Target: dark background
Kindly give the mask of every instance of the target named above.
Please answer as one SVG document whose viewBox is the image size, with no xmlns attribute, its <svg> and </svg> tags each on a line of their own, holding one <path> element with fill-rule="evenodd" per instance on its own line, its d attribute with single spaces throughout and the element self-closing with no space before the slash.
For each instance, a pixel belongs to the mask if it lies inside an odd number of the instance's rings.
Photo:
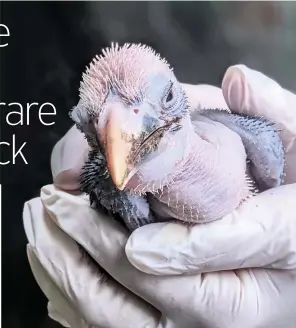
<svg viewBox="0 0 296 328">
<path fill-rule="evenodd" d="M 7 25 L 10 31 L 9 44 L 7 48 L 0 48 L 1 64 L 1 101 L 25 103 L 30 102 L 52 102 L 57 109 L 56 124 L 50 127 L 45 127 L 39 123 L 37 114 L 31 116 L 30 127 L 9 127 L 4 124 L 4 115 L 9 108 L 1 107 L 1 141 L 10 141 L 12 134 L 16 134 L 18 143 L 27 141 L 27 147 L 24 153 L 29 163 L 25 165 L 19 160 L 15 165 L 1 166 L 1 181 L 3 185 L 2 210 L 2 328 L 42 328 L 49 327 L 46 309 L 46 300 L 33 279 L 27 260 L 25 247 L 26 243 L 22 222 L 22 211 L 24 202 L 39 195 L 40 187 L 51 182 L 51 174 L 49 165 L 51 149 L 72 124 L 68 116 L 69 109 L 76 104 L 81 73 L 92 58 L 103 47 L 110 45 L 110 41 L 127 42 L 141 42 L 152 46 L 172 64 L 178 77 L 182 82 L 219 84 L 227 67 L 234 64 L 243 63 L 272 77 L 291 90 L 296 90 L 296 40 L 295 36 L 296 18 L 296 3 L 257 2 L 251 3 L 219 2 L 182 2 L 1 2 L 1 23 Z M 3 161 L 8 153 L 3 147 L 0 154 Z"/>
</svg>

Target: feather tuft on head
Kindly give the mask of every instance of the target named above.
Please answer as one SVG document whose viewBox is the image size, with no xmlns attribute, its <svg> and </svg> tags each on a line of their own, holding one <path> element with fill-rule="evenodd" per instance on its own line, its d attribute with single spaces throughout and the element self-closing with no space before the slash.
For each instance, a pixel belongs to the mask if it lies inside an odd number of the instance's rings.
<svg viewBox="0 0 296 328">
<path fill-rule="evenodd" d="M 120 95 L 122 99 L 128 103 L 142 100 L 145 96 L 145 92 L 147 80 L 147 74 L 152 72 L 170 75 L 172 70 L 167 61 L 154 51 L 151 47 L 140 44 L 131 44 L 127 43 L 120 47 L 117 43 L 112 43 L 110 47 L 103 50 L 101 55 L 94 58 L 91 63 L 82 76 L 82 81 L 80 85 L 80 96 L 81 104 L 85 104 L 89 115 L 96 116 L 99 112 L 108 94 L 110 88 L 114 88 Z"/>
</svg>

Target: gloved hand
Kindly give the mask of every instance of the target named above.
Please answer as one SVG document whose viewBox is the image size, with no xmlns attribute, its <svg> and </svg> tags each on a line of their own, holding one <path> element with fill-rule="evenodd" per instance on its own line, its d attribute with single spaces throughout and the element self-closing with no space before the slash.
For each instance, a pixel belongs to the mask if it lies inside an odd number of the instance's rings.
<svg viewBox="0 0 296 328">
<path fill-rule="evenodd" d="M 296 168 L 296 96 L 280 87 L 277 83 L 260 73 L 240 65 L 228 68 L 222 83 L 222 90 L 208 86 L 185 86 L 193 107 L 227 107 L 236 112 L 259 115 L 272 119 L 282 131 L 281 135 L 286 148 L 286 185 L 263 193 L 246 202 L 238 209 L 219 221 L 189 228 L 175 223 L 160 223 L 148 225 L 137 230 L 129 237 L 125 229 L 116 222 L 90 208 L 87 196 L 77 193 L 77 178 L 88 147 L 81 134 L 73 127 L 53 150 L 52 167 L 56 187 L 50 185 L 42 188 L 40 197 L 26 203 L 23 216 L 26 233 L 29 241 L 27 248 L 28 256 L 33 273 L 39 285 L 49 300 L 49 314 L 67 327 L 78 327 L 187 328 L 207 327 L 211 328 L 296 327 Z M 93 260 L 82 254 L 77 242 L 92 256 Z M 99 270 L 96 261 L 105 271 Z"/>
</svg>

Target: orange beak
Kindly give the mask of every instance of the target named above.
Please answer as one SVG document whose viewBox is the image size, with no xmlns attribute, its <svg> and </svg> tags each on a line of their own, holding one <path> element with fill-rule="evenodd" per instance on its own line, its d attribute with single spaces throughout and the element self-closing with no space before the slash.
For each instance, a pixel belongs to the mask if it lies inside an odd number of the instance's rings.
<svg viewBox="0 0 296 328">
<path fill-rule="evenodd" d="M 120 117 L 116 111 L 111 111 L 109 119 L 106 126 L 106 159 L 109 172 L 114 183 L 119 190 L 123 190 L 126 184 L 126 180 L 128 173 L 128 158 L 132 148 L 132 143 L 124 139 L 124 134 L 121 128 L 122 121 Z"/>
<path fill-rule="evenodd" d="M 108 111 L 109 113 L 107 122 L 104 131 L 100 132 L 105 149 L 108 171 L 114 183 L 119 190 L 123 190 L 132 176 L 136 173 L 137 167 L 136 163 L 139 164 L 154 150 L 150 143 L 151 138 L 153 138 L 154 145 L 158 145 L 157 139 L 160 140 L 163 127 L 163 122 L 153 115 L 150 105 L 143 104 L 138 108 L 133 110 L 124 106 L 121 102 L 110 104 Z"/>
</svg>

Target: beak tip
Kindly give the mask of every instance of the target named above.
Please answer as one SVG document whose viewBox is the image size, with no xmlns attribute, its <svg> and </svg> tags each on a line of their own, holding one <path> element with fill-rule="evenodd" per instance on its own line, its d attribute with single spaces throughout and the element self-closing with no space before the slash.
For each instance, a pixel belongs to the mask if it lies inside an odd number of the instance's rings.
<svg viewBox="0 0 296 328">
<path fill-rule="evenodd" d="M 122 188 L 123 183 L 123 179 L 118 179 L 115 177 L 113 176 L 115 175 L 111 175 L 113 182 L 115 185 L 117 189 L 121 190 Z"/>
<path fill-rule="evenodd" d="M 121 174 L 119 174 L 124 172 L 119 172 L 115 170 L 113 169 L 115 168 L 109 168 L 108 166 L 108 170 L 110 174 L 110 176 L 114 184 L 118 190 L 123 190 L 124 188 L 124 176 Z"/>
<path fill-rule="evenodd" d="M 119 185 L 116 186 L 118 190 L 123 191 L 125 189 L 123 184 Z"/>
<path fill-rule="evenodd" d="M 121 129 L 123 120 L 122 111 L 115 109 L 111 113 L 106 126 L 105 133 L 105 140 L 107 167 L 113 182 L 117 189 L 122 191 L 125 189 L 127 182 L 127 177 L 129 172 L 128 165 L 128 158 L 131 152 L 132 147 L 132 143 L 126 140 L 123 136 L 124 134 Z"/>
</svg>

